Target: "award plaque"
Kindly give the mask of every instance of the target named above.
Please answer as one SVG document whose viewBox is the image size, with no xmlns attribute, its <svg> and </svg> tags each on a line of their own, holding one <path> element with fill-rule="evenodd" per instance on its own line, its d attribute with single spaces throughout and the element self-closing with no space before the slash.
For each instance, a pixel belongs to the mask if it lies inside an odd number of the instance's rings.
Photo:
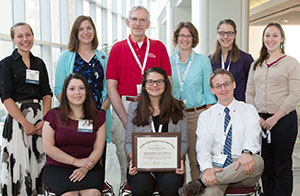
<svg viewBox="0 0 300 196">
<path fill-rule="evenodd" d="M 132 135 L 133 162 L 133 166 L 137 168 L 137 171 L 157 172 L 168 171 L 175 171 L 177 167 L 180 168 L 180 163 L 181 159 L 180 155 L 181 133 L 179 132 L 157 133 L 145 133 L 133 132 Z"/>
</svg>

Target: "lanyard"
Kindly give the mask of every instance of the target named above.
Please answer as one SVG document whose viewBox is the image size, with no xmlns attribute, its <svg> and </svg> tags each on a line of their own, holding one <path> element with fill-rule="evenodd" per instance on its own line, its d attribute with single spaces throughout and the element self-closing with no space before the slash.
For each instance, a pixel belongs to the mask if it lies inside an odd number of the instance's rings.
<svg viewBox="0 0 300 196">
<path fill-rule="evenodd" d="M 145 55 L 144 59 L 143 66 L 142 66 L 140 61 L 137 56 L 133 48 L 131 43 L 130 42 L 129 38 L 127 38 L 127 41 L 130 49 L 134 57 L 142 72 L 142 76 L 144 74 L 144 70 L 146 65 L 147 60 L 150 46 L 150 42 L 148 38 L 147 39 L 147 46 Z"/>
<path fill-rule="evenodd" d="M 156 132 L 153 120 L 151 123 L 152 128 L 152 132 L 155 133 Z M 159 125 L 158 133 L 161 133 L 162 129 L 162 124 Z"/>
<path fill-rule="evenodd" d="M 223 58 L 221 56 L 222 69 L 225 69 L 225 66 Z M 226 70 L 229 71 L 231 63 L 231 61 L 230 59 L 228 66 Z"/>
<path fill-rule="evenodd" d="M 180 90 L 182 93 L 183 89 L 183 86 L 186 79 L 186 77 L 192 63 L 193 58 L 194 54 L 193 50 L 191 56 L 191 57 L 188 63 L 187 68 L 183 73 L 183 79 L 181 79 L 181 77 L 179 67 L 179 52 L 176 58 L 177 73 L 180 86 Z"/>
</svg>

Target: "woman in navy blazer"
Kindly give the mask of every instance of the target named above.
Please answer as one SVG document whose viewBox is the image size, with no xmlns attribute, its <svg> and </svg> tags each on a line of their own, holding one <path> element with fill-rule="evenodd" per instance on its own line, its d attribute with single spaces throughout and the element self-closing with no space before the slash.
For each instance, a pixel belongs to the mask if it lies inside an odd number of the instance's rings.
<svg viewBox="0 0 300 196">
<path fill-rule="evenodd" d="M 152 195 L 155 185 L 157 185 L 160 196 L 173 196 L 178 195 L 178 188 L 182 186 L 184 181 L 184 168 L 183 161 L 181 161 L 181 167 L 177 168 L 175 172 L 137 172 L 136 167 L 133 167 L 131 159 L 132 159 L 132 132 L 181 132 L 181 158 L 183 159 L 188 149 L 187 122 L 184 107 L 184 102 L 174 99 L 171 92 L 171 84 L 165 71 L 159 67 L 152 67 L 147 70 L 144 75 L 142 81 L 142 88 L 139 102 L 134 102 L 129 105 L 127 116 L 127 122 L 125 144 L 125 149 L 129 159 L 129 165 L 127 177 L 128 183 L 134 196 L 140 195 L 143 196 Z"/>
</svg>

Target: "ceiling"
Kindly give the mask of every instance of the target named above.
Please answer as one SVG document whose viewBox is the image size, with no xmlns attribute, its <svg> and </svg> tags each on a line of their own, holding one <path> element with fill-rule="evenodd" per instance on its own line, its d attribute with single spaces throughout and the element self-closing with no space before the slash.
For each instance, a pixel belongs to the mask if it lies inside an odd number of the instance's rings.
<svg viewBox="0 0 300 196">
<path fill-rule="evenodd" d="M 300 0 L 270 0 L 253 7 L 250 11 L 250 25 L 252 26 L 256 26 L 265 25 L 271 22 L 277 22 L 283 25 L 300 25 Z M 252 1 L 258 1 L 256 0 L 250 0 L 250 4 L 251 2 Z"/>
</svg>

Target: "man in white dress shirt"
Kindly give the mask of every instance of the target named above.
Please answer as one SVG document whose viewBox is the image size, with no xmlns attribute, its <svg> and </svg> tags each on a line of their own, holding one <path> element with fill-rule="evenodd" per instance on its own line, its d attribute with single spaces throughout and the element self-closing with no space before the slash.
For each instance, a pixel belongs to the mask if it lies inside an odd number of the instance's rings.
<svg viewBox="0 0 300 196">
<path fill-rule="evenodd" d="M 196 131 L 197 137 L 196 149 L 197 153 L 197 159 L 199 163 L 202 174 L 200 179 L 191 182 L 180 190 L 181 194 L 185 196 L 203 195 L 214 196 L 222 196 L 229 184 L 236 186 L 254 186 L 260 177 L 262 173 L 264 165 L 263 160 L 258 154 L 261 148 L 260 140 L 261 136 L 261 131 L 258 114 L 256 110 L 252 105 L 241 102 L 234 99 L 233 95 L 236 84 L 231 73 L 223 69 L 216 69 L 212 74 L 210 78 L 210 85 L 212 93 L 216 95 L 218 99 L 218 103 L 214 105 L 207 110 L 200 114 Z"/>
</svg>

